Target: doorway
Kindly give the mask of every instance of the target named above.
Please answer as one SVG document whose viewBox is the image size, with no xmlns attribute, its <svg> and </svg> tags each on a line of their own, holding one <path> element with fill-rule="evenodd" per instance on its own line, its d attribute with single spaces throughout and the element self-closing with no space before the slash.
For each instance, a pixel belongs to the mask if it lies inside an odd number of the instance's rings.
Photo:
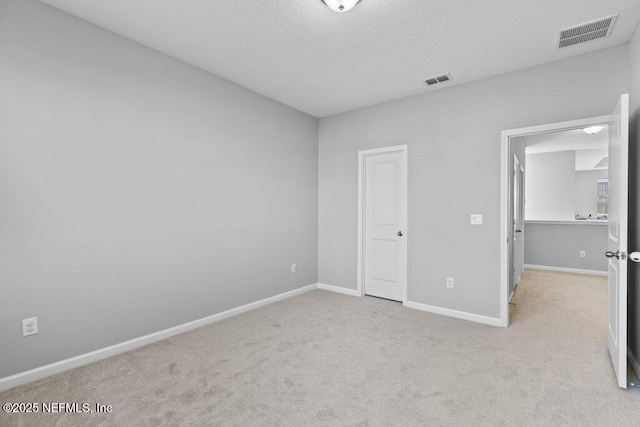
<svg viewBox="0 0 640 427">
<path fill-rule="evenodd" d="M 390 147 L 360 151 L 358 155 L 359 186 L 358 205 L 358 257 L 357 290 L 359 296 L 368 295 L 406 303 L 407 286 L 407 145 Z"/>
<path fill-rule="evenodd" d="M 595 126 L 601 127 L 608 126 L 609 132 L 609 181 L 611 185 L 609 190 L 608 235 L 606 256 L 608 260 L 608 347 L 618 384 L 622 388 L 626 388 L 627 354 L 626 334 L 627 314 L 627 265 L 626 256 L 627 252 L 628 190 L 628 116 L 629 112 L 628 95 L 623 94 L 611 115 L 511 130 L 502 131 L 502 161 L 501 186 L 502 190 L 501 211 L 501 281 L 500 304 L 501 324 L 505 327 L 509 325 L 509 281 L 513 276 L 514 261 L 515 229 L 512 215 L 515 179 L 513 161 L 513 140 L 518 137 L 581 129 L 587 132 L 588 128 Z"/>
</svg>

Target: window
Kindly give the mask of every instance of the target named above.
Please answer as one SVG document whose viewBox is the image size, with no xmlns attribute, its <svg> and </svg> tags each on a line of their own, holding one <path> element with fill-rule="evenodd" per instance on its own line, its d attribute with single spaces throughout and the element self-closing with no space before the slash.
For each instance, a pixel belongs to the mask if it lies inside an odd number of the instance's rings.
<svg viewBox="0 0 640 427">
<path fill-rule="evenodd" d="M 606 219 L 608 216 L 608 179 L 599 179 L 595 181 L 597 181 L 598 193 L 598 219 Z"/>
</svg>

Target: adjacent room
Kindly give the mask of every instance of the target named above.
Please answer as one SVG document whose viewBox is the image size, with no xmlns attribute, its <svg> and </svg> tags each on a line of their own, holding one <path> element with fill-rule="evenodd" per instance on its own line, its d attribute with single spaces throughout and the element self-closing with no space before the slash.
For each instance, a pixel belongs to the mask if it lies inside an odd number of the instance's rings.
<svg viewBox="0 0 640 427">
<path fill-rule="evenodd" d="M 607 251 L 608 199 L 608 131 L 604 125 L 596 134 L 588 134 L 582 129 L 551 133 L 521 138 L 526 151 L 521 167 L 525 168 L 524 179 L 524 228 L 520 234 L 524 244 L 524 267 L 590 274 L 607 274 L 607 259 L 601 255 Z"/>
<path fill-rule="evenodd" d="M 602 275 L 607 275 L 607 259 L 601 255 L 607 251 L 608 199 L 608 157 L 609 135 L 607 124 L 590 127 L 517 137 L 512 140 L 514 167 L 513 206 L 514 246 L 514 275 L 510 290 L 518 283 L 525 268 Z"/>
<path fill-rule="evenodd" d="M 441 0 L 0 0 L 0 426 L 92 425 L 374 425 L 561 425 L 634 426 L 640 413 L 640 147 L 640 3 L 635 0 L 452 2 Z"/>
</svg>

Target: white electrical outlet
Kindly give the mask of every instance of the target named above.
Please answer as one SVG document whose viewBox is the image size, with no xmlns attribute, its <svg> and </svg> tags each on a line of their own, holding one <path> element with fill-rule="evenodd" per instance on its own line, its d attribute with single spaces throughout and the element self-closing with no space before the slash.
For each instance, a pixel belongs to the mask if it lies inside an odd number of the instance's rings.
<svg viewBox="0 0 640 427">
<path fill-rule="evenodd" d="M 449 288 L 453 288 L 454 286 L 454 279 L 449 277 L 447 277 L 446 280 L 446 286 Z"/>
<path fill-rule="evenodd" d="M 38 332 L 38 326 L 37 317 L 32 317 L 34 318 L 23 319 L 22 321 L 22 325 L 23 337 L 35 334 L 39 333 Z"/>
<path fill-rule="evenodd" d="M 580 251 L 580 257 L 585 258 L 586 256 L 586 251 Z"/>
<path fill-rule="evenodd" d="M 482 225 L 482 214 L 471 214 L 470 219 L 470 223 L 473 225 Z"/>
<path fill-rule="evenodd" d="M 297 266 L 296 264 L 292 264 L 291 267 L 291 272 L 292 274 L 297 272 Z"/>
</svg>

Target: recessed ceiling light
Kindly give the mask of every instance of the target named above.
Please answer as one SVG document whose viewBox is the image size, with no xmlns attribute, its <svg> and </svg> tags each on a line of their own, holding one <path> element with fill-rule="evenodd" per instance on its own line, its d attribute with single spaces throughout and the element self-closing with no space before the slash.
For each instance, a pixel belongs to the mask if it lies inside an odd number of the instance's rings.
<svg viewBox="0 0 640 427">
<path fill-rule="evenodd" d="M 583 129 L 584 132 L 591 135 L 596 134 L 603 130 L 604 129 L 604 125 L 597 125 L 595 126 L 587 127 Z"/>
<path fill-rule="evenodd" d="M 331 9 L 337 12 L 346 12 L 353 8 L 360 0 L 322 0 L 324 4 L 328 6 Z"/>
</svg>

